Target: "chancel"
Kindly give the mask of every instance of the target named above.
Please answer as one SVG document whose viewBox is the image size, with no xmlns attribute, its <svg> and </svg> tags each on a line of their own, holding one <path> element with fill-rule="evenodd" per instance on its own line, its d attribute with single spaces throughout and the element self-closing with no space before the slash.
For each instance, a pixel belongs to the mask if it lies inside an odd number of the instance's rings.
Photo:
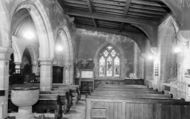
<svg viewBox="0 0 190 119">
<path fill-rule="evenodd" d="M 190 119 L 190 0 L 0 0 L 0 119 Z"/>
</svg>

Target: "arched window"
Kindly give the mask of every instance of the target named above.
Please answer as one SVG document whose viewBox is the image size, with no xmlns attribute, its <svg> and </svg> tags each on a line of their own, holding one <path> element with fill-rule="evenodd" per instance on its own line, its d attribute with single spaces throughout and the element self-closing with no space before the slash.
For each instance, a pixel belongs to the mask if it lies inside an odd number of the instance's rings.
<svg viewBox="0 0 190 119">
<path fill-rule="evenodd" d="M 99 77 L 119 77 L 120 75 L 120 54 L 111 46 L 109 45 L 103 49 L 99 54 L 99 61 L 98 59 L 99 65 Z"/>
</svg>

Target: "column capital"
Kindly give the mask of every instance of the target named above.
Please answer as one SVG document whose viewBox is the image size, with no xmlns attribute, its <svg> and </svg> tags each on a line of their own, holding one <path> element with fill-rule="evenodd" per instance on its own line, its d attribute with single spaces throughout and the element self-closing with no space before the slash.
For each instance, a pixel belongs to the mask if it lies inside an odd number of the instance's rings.
<svg viewBox="0 0 190 119">
<path fill-rule="evenodd" d="M 38 61 L 33 61 L 32 64 L 33 66 L 38 65 Z"/>
<path fill-rule="evenodd" d="M 15 62 L 14 61 L 15 65 L 20 65 L 22 63 L 20 62 Z"/>
<path fill-rule="evenodd" d="M 72 65 L 74 64 L 64 64 L 66 65 L 62 65 L 67 69 L 68 69 L 74 66 Z"/>
<path fill-rule="evenodd" d="M 53 61 L 50 59 L 39 59 L 40 63 L 40 65 L 53 65 Z"/>
</svg>

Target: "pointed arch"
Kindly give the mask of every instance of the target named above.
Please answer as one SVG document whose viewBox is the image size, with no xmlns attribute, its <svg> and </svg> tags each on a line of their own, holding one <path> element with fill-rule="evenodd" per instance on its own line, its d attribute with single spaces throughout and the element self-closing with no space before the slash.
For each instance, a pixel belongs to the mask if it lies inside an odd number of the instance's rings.
<svg viewBox="0 0 190 119">
<path fill-rule="evenodd" d="M 49 18 L 44 7 L 40 1 L 38 0 L 32 1 L 34 0 L 27 0 L 29 1 L 20 2 L 20 3 L 13 6 L 13 11 L 11 11 L 12 17 L 11 15 L 11 20 L 13 20 L 15 14 L 21 10 L 24 9 L 28 10 L 29 14 L 30 14 L 35 26 L 36 30 L 37 30 L 37 34 L 39 41 L 40 47 L 39 52 L 40 60 L 46 60 L 44 59 L 52 60 L 54 56 L 54 38 L 53 33 L 49 19 Z"/>
<path fill-rule="evenodd" d="M 32 62 L 33 65 L 37 65 L 38 57 L 34 47 L 30 46 L 25 47 L 27 48 L 30 54 Z"/>
<path fill-rule="evenodd" d="M 9 38 L 10 40 L 9 32 L 10 34 L 10 19 L 8 15 L 9 13 L 6 7 L 5 1 L 3 0 L 1 0 L 0 3 L 0 12 L 1 10 L 0 15 L 0 25 L 1 23 L 0 28 L 0 46 L 8 48 L 10 45 Z"/>
<path fill-rule="evenodd" d="M 74 66 L 73 68 L 74 58 L 73 46 L 71 36 L 68 28 L 66 27 L 68 26 L 62 26 L 62 27 L 58 29 L 58 37 L 60 37 L 63 47 L 64 51 L 63 52 L 64 70 L 65 75 L 65 79 L 68 79 L 65 82 L 69 84 L 72 84 L 73 82 Z"/>
<path fill-rule="evenodd" d="M 14 57 L 14 62 L 19 63 L 21 63 L 22 59 L 22 55 L 20 54 L 22 54 L 16 42 L 17 38 L 14 36 L 12 36 L 12 45 Z"/>
</svg>

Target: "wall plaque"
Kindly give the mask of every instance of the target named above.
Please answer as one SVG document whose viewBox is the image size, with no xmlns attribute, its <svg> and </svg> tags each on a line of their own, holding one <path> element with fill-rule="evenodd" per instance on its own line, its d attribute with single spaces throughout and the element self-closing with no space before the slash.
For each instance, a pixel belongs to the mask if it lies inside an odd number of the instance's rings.
<svg viewBox="0 0 190 119">
<path fill-rule="evenodd" d="M 81 78 L 94 78 L 94 74 L 93 71 L 81 71 Z"/>
</svg>

